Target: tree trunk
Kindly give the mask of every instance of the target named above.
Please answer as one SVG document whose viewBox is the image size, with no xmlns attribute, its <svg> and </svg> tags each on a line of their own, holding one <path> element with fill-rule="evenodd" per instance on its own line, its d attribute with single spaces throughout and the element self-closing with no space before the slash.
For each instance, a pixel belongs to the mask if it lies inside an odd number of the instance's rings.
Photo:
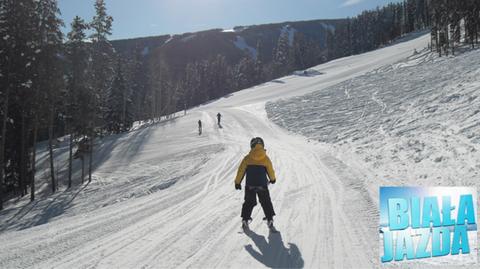
<svg viewBox="0 0 480 269">
<path fill-rule="evenodd" d="M 68 173 L 68 188 L 71 188 L 72 182 L 72 173 L 73 155 L 73 148 L 74 142 L 73 144 L 74 136 L 73 132 L 72 131 L 70 135 L 69 152 L 69 156 Z"/>
<path fill-rule="evenodd" d="M 52 192 L 55 193 L 56 189 L 56 183 L 55 176 L 54 163 L 53 144 L 53 137 L 54 113 L 54 109 L 53 104 L 50 109 L 49 124 L 48 131 L 49 129 L 49 147 L 50 167 L 50 172 L 52 184 Z"/>
<path fill-rule="evenodd" d="M 80 156 L 82 165 L 81 177 L 81 181 L 82 185 L 84 184 L 85 174 L 85 156 L 83 152 L 81 151 L 79 151 Z M 83 137 L 83 142 L 86 139 L 85 136 L 86 135 L 81 136 Z"/>
<path fill-rule="evenodd" d="M 20 159 L 20 192 L 22 197 L 26 195 L 27 182 L 26 181 L 26 160 L 27 156 L 26 151 L 26 139 L 27 141 L 26 132 L 27 132 L 25 115 L 24 111 L 22 111 L 21 120 L 21 138 Z"/>
<path fill-rule="evenodd" d="M 433 52 L 434 37 L 433 30 L 432 28 L 431 32 L 431 36 L 430 47 L 431 52 Z"/>
<path fill-rule="evenodd" d="M 81 178 L 82 176 L 81 181 L 82 185 L 83 185 L 85 177 L 85 166 L 84 157 L 82 154 L 81 159 L 82 167 Z"/>
<path fill-rule="evenodd" d="M 89 174 L 89 178 L 88 182 L 90 183 L 92 179 L 92 171 L 93 153 L 93 141 L 94 137 L 93 134 L 93 130 L 91 132 L 89 143 Z M 93 127 L 91 128 L 93 129 Z"/>
<path fill-rule="evenodd" d="M 475 38 L 476 42 L 474 43 L 478 44 L 478 28 L 477 30 L 478 26 L 476 24 L 475 27 Z"/>
<path fill-rule="evenodd" d="M 469 27 L 470 33 L 470 37 L 472 48 L 473 50 L 475 47 L 475 36 L 474 38 L 475 34 L 475 28 L 473 20 L 470 20 L 469 22 L 470 26 Z"/>
<path fill-rule="evenodd" d="M 4 180 L 4 170 L 5 166 L 4 161 L 5 151 L 4 153 L 5 147 L 7 122 L 8 118 L 9 98 L 9 90 L 8 86 L 7 86 L 4 104 L 4 110 L 3 108 L 4 113 L 2 121 L 2 129 L 0 147 L 0 210 L 3 210 L 3 206 L 4 192 L 3 188 Z"/>
<path fill-rule="evenodd" d="M 36 146 L 37 142 L 38 124 L 38 118 L 37 113 L 34 120 L 33 140 L 32 153 L 32 161 L 31 159 L 32 165 L 31 185 L 31 195 L 30 200 L 33 201 L 34 201 L 35 197 L 35 184 L 36 164 Z"/>
<path fill-rule="evenodd" d="M 154 88 L 153 90 L 152 107 L 152 119 L 153 123 L 155 123 L 156 113 L 156 107 L 157 103 L 156 96 L 156 91 Z"/>
<path fill-rule="evenodd" d="M 440 32 L 437 27 L 437 34 L 436 38 L 437 42 L 437 50 L 439 54 L 439 57 L 442 57 L 442 51 L 443 47 L 442 40 L 443 42 L 441 32 Z"/>
<path fill-rule="evenodd" d="M 124 90 L 123 94 L 122 111 L 122 132 L 127 131 L 126 128 L 126 106 L 127 102 L 126 97 L 126 90 Z"/>
<path fill-rule="evenodd" d="M 446 24 L 443 29 L 444 33 L 444 41 L 445 51 L 445 55 L 448 56 L 449 54 L 450 43 L 449 34 L 448 24 Z"/>
<path fill-rule="evenodd" d="M 457 24 L 456 23 L 452 23 L 450 26 L 450 44 L 452 55 L 455 55 L 455 29 Z"/>
</svg>

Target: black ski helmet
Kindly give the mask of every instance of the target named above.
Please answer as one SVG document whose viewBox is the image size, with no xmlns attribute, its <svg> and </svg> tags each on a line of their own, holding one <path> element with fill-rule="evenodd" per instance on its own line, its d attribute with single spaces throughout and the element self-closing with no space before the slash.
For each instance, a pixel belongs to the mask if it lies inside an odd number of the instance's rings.
<svg viewBox="0 0 480 269">
<path fill-rule="evenodd" d="M 252 138 L 250 142 L 250 146 L 252 150 L 255 146 L 255 145 L 260 144 L 264 147 L 265 146 L 264 143 L 263 139 L 260 137 L 254 137 L 256 138 Z"/>
</svg>

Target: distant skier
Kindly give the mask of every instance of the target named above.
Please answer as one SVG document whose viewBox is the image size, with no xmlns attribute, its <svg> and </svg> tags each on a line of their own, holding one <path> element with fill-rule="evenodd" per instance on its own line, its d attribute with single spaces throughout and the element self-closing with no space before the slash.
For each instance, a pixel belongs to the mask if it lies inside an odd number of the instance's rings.
<svg viewBox="0 0 480 269">
<path fill-rule="evenodd" d="M 198 125 L 199 135 L 203 134 L 202 133 L 202 124 L 201 120 L 198 121 Z"/>
<path fill-rule="evenodd" d="M 239 167 L 235 181 L 235 190 L 241 190 L 241 183 L 244 176 L 246 173 L 245 196 L 241 214 L 242 220 L 242 226 L 244 229 L 248 229 L 248 224 L 251 219 L 251 214 L 253 209 L 257 203 L 256 198 L 257 194 L 265 215 L 268 227 L 273 231 L 275 231 L 273 224 L 273 216 L 275 215 L 268 188 L 268 183 L 274 184 L 276 180 L 275 174 L 272 165 L 271 161 L 266 154 L 266 150 L 264 148 L 264 140 L 258 136 L 250 140 L 250 153 L 244 157 Z"/>
<path fill-rule="evenodd" d="M 217 123 L 220 128 L 221 126 L 221 116 L 222 116 L 219 112 L 217 115 L 217 119 L 218 123 Z"/>
</svg>

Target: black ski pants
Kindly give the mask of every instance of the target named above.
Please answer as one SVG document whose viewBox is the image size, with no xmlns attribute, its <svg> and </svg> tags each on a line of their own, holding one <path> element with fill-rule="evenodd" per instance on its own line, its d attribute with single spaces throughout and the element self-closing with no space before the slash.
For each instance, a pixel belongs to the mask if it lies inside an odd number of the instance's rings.
<svg viewBox="0 0 480 269">
<path fill-rule="evenodd" d="M 272 220 L 275 214 L 271 200 L 268 188 L 266 187 L 259 187 L 245 186 L 245 200 L 242 207 L 242 211 L 241 215 L 242 219 L 247 220 L 251 219 L 251 215 L 253 208 L 257 205 L 256 196 L 258 195 L 259 200 L 267 220 Z"/>
</svg>

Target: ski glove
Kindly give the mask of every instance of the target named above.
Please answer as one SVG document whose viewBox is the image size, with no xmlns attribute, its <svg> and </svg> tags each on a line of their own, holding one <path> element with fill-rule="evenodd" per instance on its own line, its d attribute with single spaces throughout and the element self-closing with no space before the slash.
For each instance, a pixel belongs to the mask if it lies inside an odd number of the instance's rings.
<svg viewBox="0 0 480 269">
<path fill-rule="evenodd" d="M 237 190 L 241 190 L 241 185 L 239 184 L 235 184 L 235 189 Z"/>
</svg>

